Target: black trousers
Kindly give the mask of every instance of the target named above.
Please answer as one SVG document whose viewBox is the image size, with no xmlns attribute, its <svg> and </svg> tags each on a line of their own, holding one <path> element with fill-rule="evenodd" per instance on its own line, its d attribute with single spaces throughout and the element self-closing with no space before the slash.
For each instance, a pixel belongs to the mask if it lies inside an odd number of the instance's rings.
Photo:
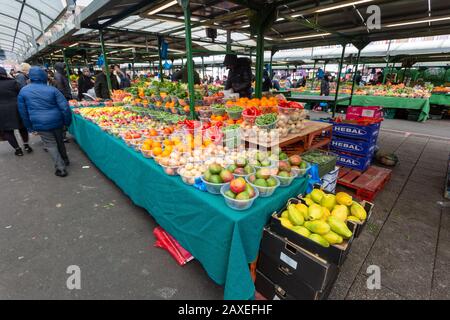
<svg viewBox="0 0 450 320">
<path fill-rule="evenodd" d="M 7 141 L 8 141 L 11 146 L 15 149 L 19 149 L 19 145 L 13 130 L 6 130 L 4 131 L 3 132 L 3 138 Z M 29 140 L 29 136 L 28 132 L 26 128 L 18 129 L 24 143 L 27 144 Z"/>
</svg>

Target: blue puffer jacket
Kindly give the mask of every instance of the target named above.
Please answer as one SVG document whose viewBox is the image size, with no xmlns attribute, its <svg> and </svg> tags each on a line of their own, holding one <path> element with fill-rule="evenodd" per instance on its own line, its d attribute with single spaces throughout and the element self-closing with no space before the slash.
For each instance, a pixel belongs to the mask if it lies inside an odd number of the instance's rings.
<svg viewBox="0 0 450 320">
<path fill-rule="evenodd" d="M 32 67 L 29 72 L 29 76 L 31 83 L 23 88 L 20 92 L 18 98 L 18 102 L 19 112 L 26 128 L 32 131 L 48 131 L 70 125 L 71 121 L 71 112 L 68 102 L 60 91 L 54 87 L 47 85 L 47 73 L 42 69 L 38 67 Z"/>
</svg>

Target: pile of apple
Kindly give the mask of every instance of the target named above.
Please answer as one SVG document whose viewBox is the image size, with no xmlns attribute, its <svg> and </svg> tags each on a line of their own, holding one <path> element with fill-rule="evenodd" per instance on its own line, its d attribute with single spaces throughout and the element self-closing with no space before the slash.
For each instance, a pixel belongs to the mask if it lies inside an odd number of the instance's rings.
<svg viewBox="0 0 450 320">
<path fill-rule="evenodd" d="M 253 199 L 256 195 L 256 193 L 253 187 L 249 184 L 241 177 L 231 180 L 230 185 L 230 189 L 225 192 L 223 196 L 236 200 L 248 200 Z"/>
<path fill-rule="evenodd" d="M 256 186 L 264 188 L 270 188 L 274 187 L 278 184 L 277 179 L 272 176 L 272 169 L 268 168 L 262 168 L 258 170 L 257 169 L 256 174 L 255 174 L 248 177 L 249 182 L 250 182 Z"/>
<path fill-rule="evenodd" d="M 249 164 L 248 160 L 244 157 L 238 157 L 234 163 L 228 166 L 227 169 L 233 173 L 235 175 L 240 176 L 244 176 L 249 175 L 255 172 L 255 171 L 254 167 Z"/>
<path fill-rule="evenodd" d="M 204 180 L 210 183 L 215 184 L 221 184 L 228 183 L 232 181 L 234 177 L 232 173 L 221 165 L 217 163 L 214 163 L 209 165 L 207 170 L 205 171 L 203 176 Z"/>
</svg>

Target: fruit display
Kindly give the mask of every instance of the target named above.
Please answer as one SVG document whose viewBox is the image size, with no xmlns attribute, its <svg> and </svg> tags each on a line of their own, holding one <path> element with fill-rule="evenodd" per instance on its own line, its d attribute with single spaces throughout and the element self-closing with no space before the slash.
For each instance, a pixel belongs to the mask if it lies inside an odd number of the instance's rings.
<svg viewBox="0 0 450 320">
<path fill-rule="evenodd" d="M 311 165 L 305 161 L 304 161 L 300 155 L 294 155 L 288 158 L 288 160 L 291 167 L 291 171 L 297 175 L 297 177 L 302 177 L 307 174 L 309 170 L 311 167 Z"/>
<path fill-rule="evenodd" d="M 217 163 L 213 163 L 208 166 L 201 179 L 206 185 L 206 189 L 209 193 L 216 194 L 220 194 L 221 187 L 226 184 L 229 184 L 234 178 L 233 173 L 226 169 L 221 165 Z"/>
<path fill-rule="evenodd" d="M 431 96 L 431 92 L 432 88 L 428 87 L 414 86 L 416 87 L 406 87 L 403 83 L 398 85 L 388 85 L 366 86 L 357 88 L 354 93 L 356 95 L 361 95 L 382 96 L 393 97 L 416 98 L 428 98 Z"/>
<path fill-rule="evenodd" d="M 282 187 L 288 187 L 297 176 L 297 173 L 293 171 L 289 161 L 278 161 L 278 166 L 272 169 L 271 171 L 272 175 L 276 177 L 280 182 L 280 186 Z"/>
<path fill-rule="evenodd" d="M 278 108 L 279 114 L 277 127 L 286 130 L 288 134 L 295 134 L 300 132 L 304 127 L 304 121 L 307 115 L 307 113 L 304 108 L 303 104 L 295 102 L 289 102 L 285 100 L 280 100 Z M 284 131 L 282 131 L 280 136 L 283 136 Z"/>
<path fill-rule="evenodd" d="M 301 203 L 296 204 L 292 203 L 288 204 L 287 210 L 283 211 L 279 219 L 283 226 L 325 247 L 332 245 L 342 244 L 344 240 L 352 237 L 352 232 L 345 222 L 350 221 L 360 223 L 367 219 L 367 214 L 363 206 L 353 200 L 351 196 L 344 192 L 340 192 L 335 195 L 326 193 L 319 189 L 315 189 L 303 198 Z"/>
<path fill-rule="evenodd" d="M 231 208 L 235 210 L 245 210 L 251 207 L 254 201 L 259 195 L 259 191 L 248 183 L 243 177 L 239 177 L 230 181 L 230 183 L 222 186 L 220 191 L 224 198 L 227 205 Z"/>
<path fill-rule="evenodd" d="M 268 197 L 272 196 L 275 191 L 280 185 L 279 179 L 272 175 L 272 168 L 262 168 L 257 170 L 255 174 L 252 174 L 246 177 L 246 181 L 253 187 L 259 190 L 260 197 Z"/>
</svg>

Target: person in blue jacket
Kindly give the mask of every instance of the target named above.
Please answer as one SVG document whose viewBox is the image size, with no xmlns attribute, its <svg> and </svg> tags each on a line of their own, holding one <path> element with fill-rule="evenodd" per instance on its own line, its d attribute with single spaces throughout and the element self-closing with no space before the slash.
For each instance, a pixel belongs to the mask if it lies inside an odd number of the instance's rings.
<svg viewBox="0 0 450 320">
<path fill-rule="evenodd" d="M 24 126 L 31 132 L 37 132 L 54 161 L 56 170 L 55 175 L 62 177 L 67 177 L 66 167 L 70 164 L 64 144 L 64 126 L 68 127 L 71 123 L 71 112 L 68 102 L 64 96 L 57 88 L 47 85 L 48 76 L 44 70 L 38 67 L 32 67 L 29 72 L 29 76 L 31 83 L 21 90 L 18 97 L 18 106 L 20 115 L 23 121 Z"/>
</svg>

